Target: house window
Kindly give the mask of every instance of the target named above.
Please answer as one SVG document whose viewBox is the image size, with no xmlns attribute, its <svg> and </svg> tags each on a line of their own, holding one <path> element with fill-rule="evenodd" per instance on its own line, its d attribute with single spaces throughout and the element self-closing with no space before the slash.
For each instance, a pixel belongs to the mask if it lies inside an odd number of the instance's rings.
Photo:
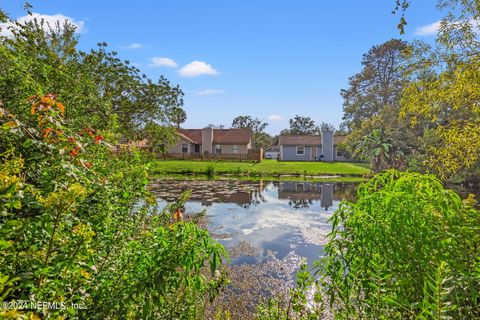
<svg viewBox="0 0 480 320">
<path fill-rule="evenodd" d="M 221 154 L 221 150 L 222 151 L 221 145 L 216 145 L 215 148 L 215 153 L 220 154 Z"/>
<path fill-rule="evenodd" d="M 195 144 L 194 148 L 194 152 L 196 153 L 200 153 L 200 145 L 199 144 Z"/>
<path fill-rule="evenodd" d="M 305 147 L 303 146 L 297 146 L 296 149 L 296 155 L 304 155 L 305 153 L 305 149 L 304 151 Z"/>
<path fill-rule="evenodd" d="M 237 145 L 233 145 L 232 148 L 232 153 L 236 154 L 237 153 L 239 152 L 239 146 Z"/>
<path fill-rule="evenodd" d="M 188 144 L 184 144 L 186 143 L 182 144 L 182 153 L 187 153 L 188 151 Z"/>
<path fill-rule="evenodd" d="M 336 156 L 339 157 L 344 157 L 345 156 L 345 152 L 343 151 L 337 151 Z"/>
</svg>

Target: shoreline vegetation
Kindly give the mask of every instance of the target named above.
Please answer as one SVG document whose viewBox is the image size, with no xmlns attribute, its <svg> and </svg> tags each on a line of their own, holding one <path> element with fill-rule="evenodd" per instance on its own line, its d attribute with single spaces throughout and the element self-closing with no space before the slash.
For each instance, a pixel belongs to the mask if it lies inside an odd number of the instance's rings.
<svg viewBox="0 0 480 320">
<path fill-rule="evenodd" d="M 336 183 L 361 183 L 369 180 L 367 178 L 346 176 L 348 177 L 334 176 L 307 176 L 297 175 L 273 176 L 269 175 L 265 176 L 217 175 L 209 176 L 205 174 L 158 174 L 156 175 L 150 174 L 150 181 L 161 180 L 171 180 L 180 181 L 184 180 L 189 181 L 197 180 L 201 181 L 208 180 L 226 181 L 233 180 L 250 181 L 254 182 L 259 181 L 272 181 L 274 182 L 281 181 L 317 182 Z"/>
<path fill-rule="evenodd" d="M 260 162 L 207 161 L 183 160 L 157 160 L 149 162 L 149 172 L 153 178 L 181 178 L 186 177 L 190 178 L 225 179 L 248 179 L 256 180 L 260 179 L 279 180 L 292 180 L 326 181 L 357 182 L 364 181 L 368 178 L 370 171 L 365 163 L 336 162 L 332 163 L 320 162 L 282 162 L 267 159 Z"/>
</svg>

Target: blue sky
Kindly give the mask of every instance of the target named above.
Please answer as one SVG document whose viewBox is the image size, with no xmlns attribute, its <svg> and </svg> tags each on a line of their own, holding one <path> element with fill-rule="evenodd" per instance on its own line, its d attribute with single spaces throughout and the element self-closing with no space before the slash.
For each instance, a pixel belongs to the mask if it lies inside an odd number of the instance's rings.
<svg viewBox="0 0 480 320">
<path fill-rule="evenodd" d="M 80 49 L 87 50 L 104 41 L 124 59 L 128 59 L 154 80 L 163 74 L 174 84 L 179 84 L 185 94 L 185 107 L 188 117 L 185 128 L 203 127 L 210 123 L 229 126 L 236 115 L 249 115 L 263 119 L 270 124 L 266 131 L 275 134 L 288 126 L 288 119 L 296 115 L 309 116 L 317 122 L 328 122 L 338 126 L 342 117 L 342 101 L 339 90 L 348 86 L 348 77 L 361 70 L 361 56 L 373 46 L 397 37 L 409 41 L 416 39 L 433 41 L 435 34 L 435 24 L 443 15 L 435 7 L 436 0 L 414 0 L 407 14 L 406 34 L 401 37 L 396 27 L 400 17 L 391 15 L 395 0 L 339 1 L 226 0 L 154 1 L 92 1 L 30 0 L 34 12 L 49 19 L 68 18 L 79 27 Z M 17 20 L 26 14 L 21 8 L 21 1 L 2 0 L 0 6 Z"/>
</svg>

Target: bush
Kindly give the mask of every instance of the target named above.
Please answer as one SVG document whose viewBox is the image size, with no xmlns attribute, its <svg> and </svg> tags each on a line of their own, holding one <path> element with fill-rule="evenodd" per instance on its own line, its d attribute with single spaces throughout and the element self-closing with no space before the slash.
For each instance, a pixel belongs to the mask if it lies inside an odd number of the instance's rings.
<svg viewBox="0 0 480 320">
<path fill-rule="evenodd" d="M 225 280 L 221 272 L 221 263 L 226 254 L 224 248 L 195 224 L 183 222 L 178 211 L 186 198 L 158 213 L 156 199 L 147 190 L 148 178 L 145 163 L 139 154 L 125 155 L 113 155 L 104 138 L 108 132 L 101 135 L 90 127 L 78 132 L 70 129 L 63 117 L 65 107 L 53 95 L 31 97 L 31 114 L 33 126 L 27 126 L 5 110 L 0 110 L 0 299 L 13 305 L 24 300 L 31 306 L 33 302 L 57 303 L 57 307 L 44 309 L 32 307 L 28 312 L 19 308 L 12 310 L 0 309 L 0 318 L 14 318 L 36 315 L 47 318 L 125 318 L 192 319 L 200 316 L 206 300 L 213 298 Z"/>
<path fill-rule="evenodd" d="M 329 295 L 330 302 L 338 318 L 408 319 L 415 318 L 437 318 L 472 319 L 480 317 L 480 214 L 471 198 L 463 201 L 455 192 L 445 189 L 435 176 L 416 173 L 402 173 L 395 171 L 389 171 L 378 175 L 357 189 L 357 203 L 343 202 L 331 219 L 333 228 L 325 249 L 326 254 L 322 269 L 324 285 Z"/>
</svg>

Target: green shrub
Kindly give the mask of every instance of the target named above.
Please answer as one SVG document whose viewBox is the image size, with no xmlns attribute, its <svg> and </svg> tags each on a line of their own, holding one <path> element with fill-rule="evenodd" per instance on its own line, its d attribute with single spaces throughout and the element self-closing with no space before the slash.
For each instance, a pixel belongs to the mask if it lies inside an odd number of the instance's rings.
<svg viewBox="0 0 480 320">
<path fill-rule="evenodd" d="M 206 169 L 205 174 L 210 178 L 214 176 L 215 174 L 215 166 L 210 164 L 209 164 Z"/>
<path fill-rule="evenodd" d="M 157 210 L 156 198 L 145 188 L 148 183 L 147 169 L 141 156 L 134 152 L 130 155 L 112 154 L 102 135 L 88 127 L 80 132 L 71 129 L 63 117 L 64 107 L 53 95 L 32 98 L 31 121 L 36 126 L 28 126 L 0 107 L 0 300 L 12 303 L 18 300 L 65 304 L 63 308 L 24 310 L 0 310 L 0 318 L 20 318 L 24 316 L 48 318 L 115 319 L 123 318 L 192 319 L 200 317 L 206 301 L 213 298 L 226 280 L 221 271 L 222 260 L 226 255 L 225 249 L 194 223 L 183 222 L 178 212 L 186 198 L 162 211 Z"/>
<path fill-rule="evenodd" d="M 470 198 L 464 201 L 453 191 L 445 190 L 442 184 L 435 176 L 416 173 L 402 173 L 395 171 L 389 171 L 378 175 L 357 189 L 357 203 L 343 202 L 331 219 L 333 228 L 325 249 L 326 255 L 320 271 L 323 275 L 324 284 L 337 318 L 402 319 L 418 318 L 422 319 L 433 318 L 472 319 L 480 317 L 479 293 L 480 289 L 480 215 Z"/>
</svg>

